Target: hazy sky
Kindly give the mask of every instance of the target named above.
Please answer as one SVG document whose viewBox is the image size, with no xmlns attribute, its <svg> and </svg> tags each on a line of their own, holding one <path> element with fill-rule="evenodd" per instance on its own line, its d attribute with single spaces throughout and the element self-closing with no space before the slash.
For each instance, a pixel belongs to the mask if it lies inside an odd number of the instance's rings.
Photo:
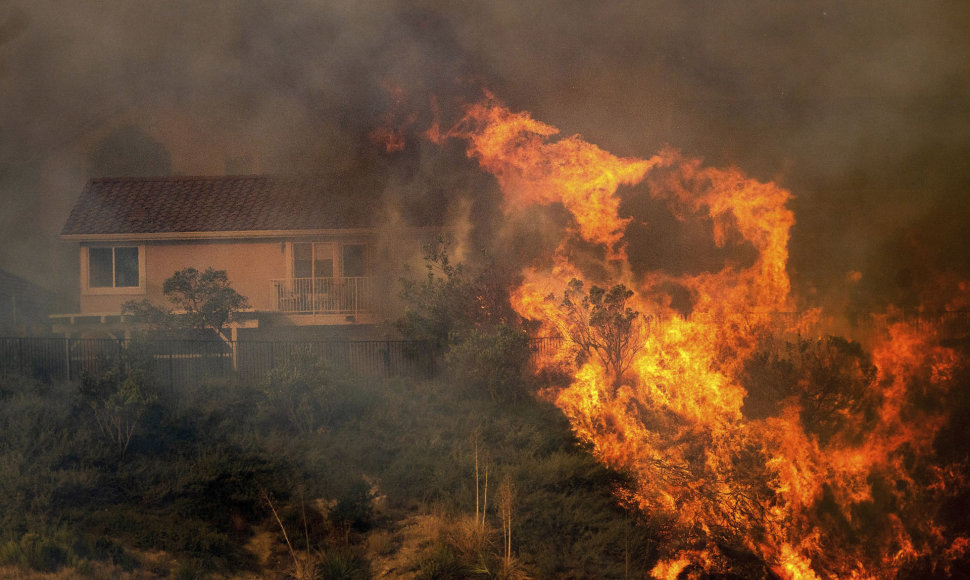
<svg viewBox="0 0 970 580">
<path fill-rule="evenodd" d="M 484 85 L 515 108 L 617 154 L 648 157 L 667 144 L 715 165 L 735 164 L 756 178 L 777 181 L 795 194 L 791 271 L 801 292 L 827 294 L 852 272 L 860 272 L 868 291 L 885 290 L 888 301 L 912 300 L 925 280 L 940 273 L 970 279 L 967 189 L 970 179 L 970 4 L 954 1 L 632 1 L 620 2 L 491 0 L 487 2 L 318 0 L 169 0 L 165 2 L 30 0 L 0 0 L 0 268 L 56 289 L 75 283 L 77 265 L 73 247 L 57 238 L 72 203 L 88 178 L 116 168 L 194 174 L 226 171 L 305 172 L 344 170 L 358 163 L 367 132 L 381 122 L 392 103 L 388 87 L 402 87 L 412 109 L 425 108 L 431 94 L 444 99 Z"/>
</svg>

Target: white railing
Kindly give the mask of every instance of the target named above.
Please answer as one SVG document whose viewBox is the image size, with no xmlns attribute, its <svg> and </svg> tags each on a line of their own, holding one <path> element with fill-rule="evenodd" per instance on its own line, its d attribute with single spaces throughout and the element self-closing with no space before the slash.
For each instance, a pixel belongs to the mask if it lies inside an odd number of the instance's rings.
<svg viewBox="0 0 970 580">
<path fill-rule="evenodd" d="M 271 280 L 275 300 L 276 310 L 280 312 L 302 314 L 353 314 L 370 311 L 373 307 L 373 293 L 372 278 L 364 277 L 347 277 L 339 278 L 331 277 L 329 278 L 302 278 Z"/>
</svg>

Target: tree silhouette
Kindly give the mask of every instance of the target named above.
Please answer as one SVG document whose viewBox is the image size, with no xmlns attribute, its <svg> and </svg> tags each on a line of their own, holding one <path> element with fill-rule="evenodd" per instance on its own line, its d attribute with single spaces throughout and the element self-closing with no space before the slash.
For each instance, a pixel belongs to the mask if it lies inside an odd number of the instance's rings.
<svg viewBox="0 0 970 580">
<path fill-rule="evenodd" d="M 594 285 L 586 293 L 583 281 L 573 278 L 564 293 L 561 305 L 566 314 L 565 327 L 569 339 L 579 346 L 584 360 L 595 356 L 600 360 L 608 374 L 612 377 L 614 389 L 620 385 L 624 374 L 629 368 L 636 354 L 642 349 L 646 331 L 645 320 L 638 312 L 628 307 L 627 302 L 634 294 L 622 284 L 615 285 L 608 290 Z"/>
</svg>

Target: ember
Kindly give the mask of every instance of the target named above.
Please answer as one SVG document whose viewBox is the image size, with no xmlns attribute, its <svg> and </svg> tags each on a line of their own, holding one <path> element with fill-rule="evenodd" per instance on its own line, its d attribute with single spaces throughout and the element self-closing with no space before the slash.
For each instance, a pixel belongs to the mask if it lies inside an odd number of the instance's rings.
<svg viewBox="0 0 970 580">
<path fill-rule="evenodd" d="M 931 331 L 900 322 L 868 353 L 856 343 L 826 335 L 819 309 L 791 316 L 794 306 L 787 270 L 789 232 L 795 222 L 787 190 L 747 178 L 737 169 L 712 169 L 669 149 L 649 159 L 619 158 L 575 136 L 558 138 L 556 128 L 510 110 L 489 95 L 445 135 L 467 141 L 467 154 L 495 176 L 504 191 L 506 210 L 561 204 L 574 222 L 545 263 L 529 266 L 512 298 L 518 313 L 565 337 L 562 348 L 543 362 L 567 370 L 572 384 L 548 394 L 568 417 L 578 437 L 590 443 L 600 461 L 631 476 L 631 486 L 618 494 L 625 503 L 654 517 L 673 521 L 667 557 L 652 570 L 657 578 L 674 578 L 688 570 L 801 578 L 834 577 L 894 577 L 906 569 L 946 573 L 953 562 L 965 557 L 968 539 L 930 518 L 961 483 L 962 464 L 943 465 L 934 450 L 934 440 L 949 418 L 944 400 L 960 372 L 960 358 Z M 732 244 L 754 249 L 752 260 L 726 260 L 718 268 L 672 275 L 658 270 L 640 272 L 630 264 L 627 230 L 632 218 L 621 214 L 620 188 L 627 186 L 661 204 L 679 221 L 705 223 L 716 248 Z M 586 251 L 579 260 L 576 243 L 598 249 L 594 268 Z M 754 554 L 763 564 L 743 563 L 742 552 Z M 626 364 L 610 363 L 610 356 L 628 356 Z M 607 288 L 612 287 L 613 303 L 604 302 Z M 596 341 L 597 332 L 613 341 Z"/>
</svg>

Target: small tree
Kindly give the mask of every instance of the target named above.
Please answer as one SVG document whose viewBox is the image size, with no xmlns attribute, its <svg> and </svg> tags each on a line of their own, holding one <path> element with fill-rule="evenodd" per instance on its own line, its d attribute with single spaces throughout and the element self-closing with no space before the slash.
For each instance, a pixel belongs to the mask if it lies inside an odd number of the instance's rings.
<svg viewBox="0 0 970 580">
<path fill-rule="evenodd" d="M 194 268 L 188 267 L 177 271 L 163 283 L 163 293 L 176 308 L 184 313 L 175 314 L 151 303 L 147 300 L 125 302 L 122 308 L 123 313 L 137 316 L 144 321 L 164 330 L 213 330 L 226 340 L 225 328 L 236 313 L 249 306 L 248 299 L 237 292 L 232 288 L 225 271 L 209 267 L 203 273 Z"/>
<path fill-rule="evenodd" d="M 510 290 L 517 280 L 518 273 L 486 259 L 483 265 L 473 269 L 452 261 L 449 253 L 450 241 L 440 237 L 436 242 L 424 246 L 427 275 L 422 281 L 403 277 L 401 297 L 406 301 L 406 312 L 397 322 L 397 329 L 407 338 L 428 342 L 436 357 L 443 357 L 452 379 L 472 391 L 487 392 L 495 400 L 515 401 L 524 392 L 525 376 L 530 355 L 530 342 L 510 302 Z"/>
<path fill-rule="evenodd" d="M 145 362 L 132 356 L 131 351 L 127 351 L 118 359 L 114 360 L 106 371 L 97 375 L 83 374 L 79 388 L 81 400 L 92 412 L 99 429 L 104 437 L 116 448 L 123 459 L 142 417 L 149 405 L 157 399 L 157 394 L 145 366 Z"/>
<path fill-rule="evenodd" d="M 607 290 L 593 285 L 586 294 L 583 281 L 573 278 L 564 294 L 561 305 L 566 313 L 566 329 L 571 340 L 580 347 L 583 357 L 587 359 L 595 355 L 602 363 L 613 379 L 614 388 L 618 387 L 624 374 L 629 368 L 638 352 L 642 349 L 646 333 L 645 319 L 636 311 L 627 306 L 627 301 L 633 296 L 633 292 L 620 283 Z"/>
<path fill-rule="evenodd" d="M 473 330 L 459 336 L 446 353 L 445 360 L 449 376 L 456 384 L 475 392 L 488 393 L 493 401 L 514 402 L 520 399 L 526 392 L 523 386 L 529 383 L 527 378 L 531 354 L 529 335 L 521 329 L 506 325 L 500 325 L 489 331 Z"/>
<path fill-rule="evenodd" d="M 332 412 L 335 396 L 334 382 L 327 366 L 323 360 L 306 352 L 295 352 L 283 364 L 269 372 L 265 380 L 260 386 L 265 396 L 264 405 L 269 416 L 275 420 L 288 422 L 297 432 L 308 434 L 317 431 L 329 419 Z"/>
<path fill-rule="evenodd" d="M 232 289 L 225 270 L 216 270 L 210 267 L 201 273 L 190 267 L 178 271 L 163 283 L 163 292 L 172 303 L 184 310 L 192 326 L 197 329 L 212 329 L 224 336 L 223 330 L 235 313 L 249 306 L 248 299 Z"/>
<path fill-rule="evenodd" d="M 407 277 L 401 279 L 401 296 L 406 304 L 405 314 L 397 322 L 398 331 L 410 338 L 430 341 L 438 354 L 442 353 L 462 335 L 474 330 L 489 331 L 500 325 L 515 325 L 520 322 L 509 301 L 509 290 L 514 284 L 515 272 L 497 265 L 486 257 L 482 266 L 470 270 L 461 263 L 453 263 L 450 254 L 451 239 L 439 237 L 436 241 L 423 246 L 426 272 L 424 279 L 417 280 Z"/>
</svg>

